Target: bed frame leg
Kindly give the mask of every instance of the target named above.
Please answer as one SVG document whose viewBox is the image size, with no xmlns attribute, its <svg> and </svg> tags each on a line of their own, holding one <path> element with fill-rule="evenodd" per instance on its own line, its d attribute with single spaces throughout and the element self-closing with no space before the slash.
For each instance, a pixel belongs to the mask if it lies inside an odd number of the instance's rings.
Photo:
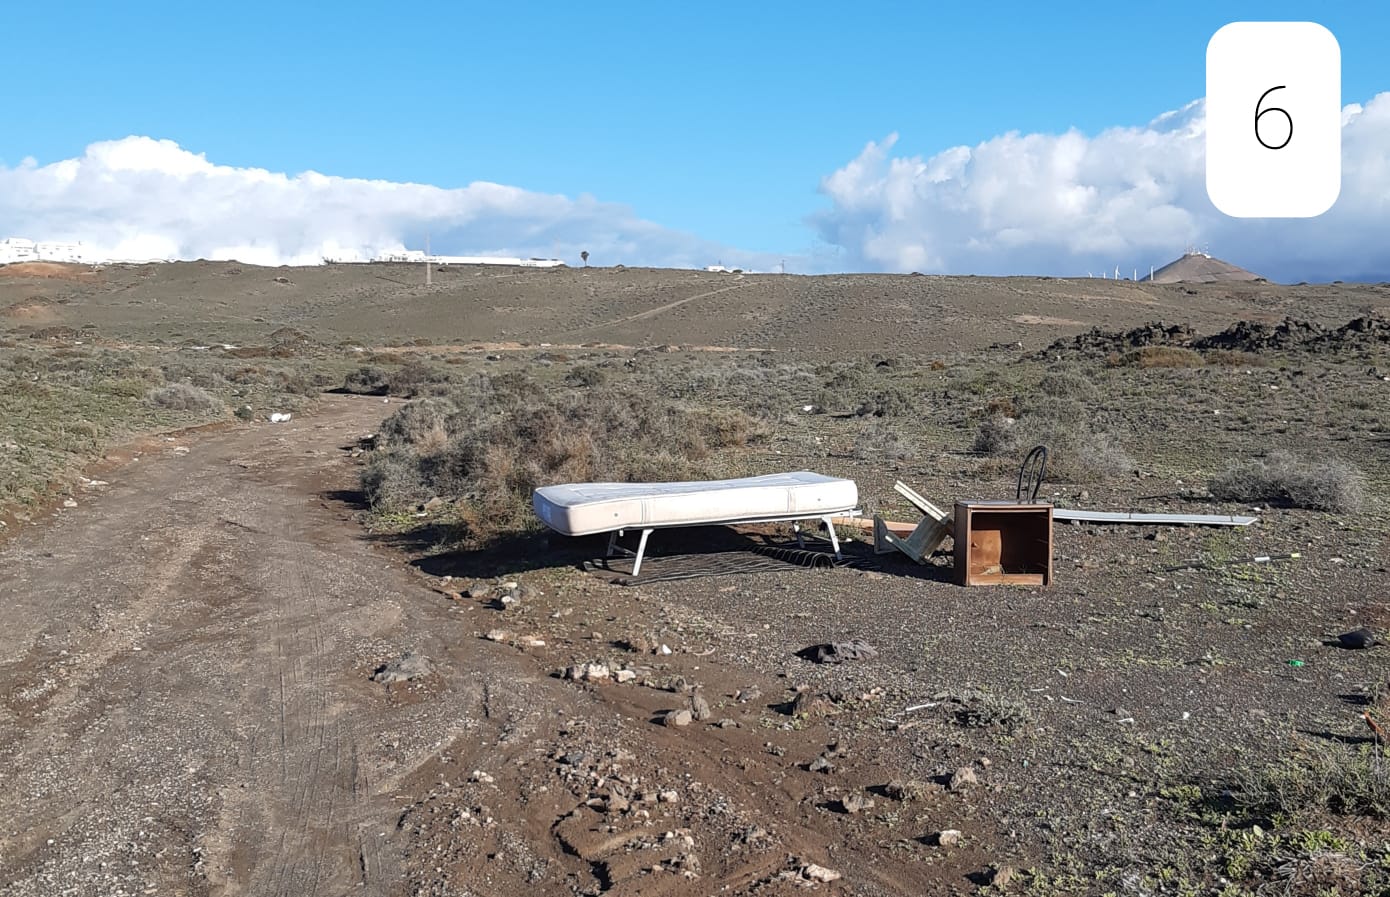
<svg viewBox="0 0 1390 897">
<path fill-rule="evenodd" d="M 836 559 L 841 560 L 841 552 L 836 532 L 831 517 L 826 516 L 821 518 L 829 537 Z"/>
<path fill-rule="evenodd" d="M 634 577 L 638 576 L 643 559 L 648 537 L 653 531 L 650 527 L 642 530 L 637 551 L 635 557 L 633 572 Z"/>
<path fill-rule="evenodd" d="M 610 532 L 610 536 L 605 555 L 605 559 L 610 559 L 614 557 L 617 541 L 622 532 L 621 530 Z"/>
</svg>

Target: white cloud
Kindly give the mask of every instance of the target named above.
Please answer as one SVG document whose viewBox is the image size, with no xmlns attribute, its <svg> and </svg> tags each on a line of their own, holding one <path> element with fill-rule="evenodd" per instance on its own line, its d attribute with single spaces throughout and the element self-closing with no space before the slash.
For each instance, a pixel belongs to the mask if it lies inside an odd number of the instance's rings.
<svg viewBox="0 0 1390 897">
<path fill-rule="evenodd" d="M 1317 219 L 1245 220 L 1227 218 L 1212 207 L 1205 190 L 1203 100 L 1160 116 L 1143 128 L 1112 128 L 1092 137 L 1073 130 L 1060 135 L 1007 133 L 972 147 L 952 147 L 930 158 L 893 156 L 896 135 L 868 144 L 858 157 L 823 180 L 821 190 L 832 205 L 810 219 L 822 240 L 841 250 L 839 266 L 851 269 L 993 274 L 1032 273 L 1072 276 L 1120 267 L 1124 273 L 1166 263 L 1189 245 L 1209 245 L 1211 253 L 1276 280 L 1390 279 L 1390 259 L 1385 240 L 1390 227 L 1390 93 L 1381 93 L 1364 105 L 1350 104 L 1343 110 L 1343 189 L 1334 209 Z"/>
<path fill-rule="evenodd" d="M 218 165 L 167 140 L 134 137 L 91 144 L 81 157 L 42 165 L 29 158 L 13 168 L 0 165 L 0 218 L 9 236 L 49 241 L 82 242 L 89 254 L 110 258 L 232 259 L 265 265 L 318 263 L 325 256 L 356 254 L 362 257 L 422 246 L 425 230 L 431 231 L 431 248 L 440 254 L 558 257 L 576 264 L 581 250 L 589 251 L 594 264 L 702 266 L 722 259 L 726 265 L 769 271 L 779 260 L 776 256 L 744 252 L 643 220 L 627 207 L 584 196 L 574 199 L 480 181 L 455 190 L 417 184 L 335 177 L 309 171 L 297 175 Z"/>
</svg>

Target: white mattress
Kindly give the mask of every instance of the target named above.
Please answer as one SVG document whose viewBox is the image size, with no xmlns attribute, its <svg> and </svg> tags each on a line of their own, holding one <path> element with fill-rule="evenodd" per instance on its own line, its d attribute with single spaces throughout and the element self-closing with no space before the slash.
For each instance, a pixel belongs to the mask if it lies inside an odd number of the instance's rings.
<svg viewBox="0 0 1390 897">
<path fill-rule="evenodd" d="M 576 483 L 537 488 L 533 495 L 533 510 L 546 525 L 563 534 L 573 536 L 627 529 L 726 523 L 767 518 L 799 519 L 846 512 L 855 508 L 858 499 L 856 482 L 805 471 L 719 481 L 648 483 Z"/>
</svg>

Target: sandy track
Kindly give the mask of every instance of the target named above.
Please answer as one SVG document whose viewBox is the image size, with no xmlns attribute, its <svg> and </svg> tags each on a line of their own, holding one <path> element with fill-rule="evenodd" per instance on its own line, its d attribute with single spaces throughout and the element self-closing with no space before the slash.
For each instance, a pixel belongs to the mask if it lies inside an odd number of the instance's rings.
<svg viewBox="0 0 1390 897">
<path fill-rule="evenodd" d="M 610 329 L 655 317 L 695 301 L 740 289 L 744 284 L 732 285 L 700 293 L 633 314 L 608 321 L 575 329 L 556 337 L 556 339 L 572 338 L 580 334 L 602 329 Z"/>
<path fill-rule="evenodd" d="M 332 399 L 321 416 L 278 427 L 241 428 L 190 443 L 188 454 L 174 454 L 175 442 L 111 474 L 112 485 L 50 524 L 29 528 L 0 550 L 0 677 L 4 698 L 0 727 L 9 732 L 0 749 L 0 891 L 11 894 L 150 892 L 298 895 L 376 892 L 385 866 L 378 844 L 389 820 L 359 758 L 382 732 L 382 716 L 369 713 L 374 695 L 362 685 L 362 650 L 399 621 L 398 597 L 424 590 L 353 535 L 343 506 L 322 496 L 346 471 L 339 446 L 375 426 L 384 409 L 372 400 Z"/>
<path fill-rule="evenodd" d="M 744 718 L 739 728 L 680 733 L 652 723 L 676 697 L 660 687 L 580 688 L 548 675 L 569 656 L 595 651 L 589 615 L 566 617 L 570 606 L 641 626 L 637 596 L 583 577 L 562 594 L 527 598 L 532 607 L 509 625 L 559 628 L 535 656 L 476 637 L 500 622 L 495 609 L 441 595 L 391 551 L 373 547 L 337 492 L 354 479 L 342 447 L 375 428 L 387 408 L 374 398 L 326 397 L 319 414 L 280 426 L 240 426 L 166 442 L 102 476 L 111 482 L 0 546 L 0 881 L 4 895 L 441 895 L 461 893 L 565 893 L 592 886 L 615 894 L 684 893 L 691 881 L 676 873 L 649 876 L 650 865 L 697 855 L 703 862 L 699 886 L 712 892 L 782 894 L 795 886 L 768 887 L 796 857 L 830 863 L 833 837 L 813 810 L 822 777 L 794 766 L 823 747 L 823 732 L 783 732 L 789 757 L 771 756 L 757 703 L 723 711 Z M 622 824 L 647 847 L 615 843 L 592 799 L 610 765 L 622 764 L 635 788 L 679 788 L 677 804 L 642 797 Z M 369 681 L 373 667 L 411 648 L 433 660 L 435 672 L 420 682 L 388 688 Z M 917 893 L 918 870 L 889 860 L 861 880 L 863 894 Z M 749 684 L 743 671 L 717 672 L 700 654 L 670 659 L 685 676 L 699 675 L 715 696 Z M 737 845 L 757 821 L 777 833 L 754 848 Z M 666 831 L 690 832 L 690 846 L 659 836 Z M 759 676 L 771 696 L 779 687 Z"/>
</svg>

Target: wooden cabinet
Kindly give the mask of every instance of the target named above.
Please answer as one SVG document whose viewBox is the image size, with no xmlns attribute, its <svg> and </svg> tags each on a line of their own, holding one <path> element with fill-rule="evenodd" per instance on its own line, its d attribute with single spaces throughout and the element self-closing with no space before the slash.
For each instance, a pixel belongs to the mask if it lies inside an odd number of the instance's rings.
<svg viewBox="0 0 1390 897">
<path fill-rule="evenodd" d="M 1040 503 L 1026 504 L 1010 502 L 970 501 L 955 503 L 954 551 L 955 579 L 958 584 L 967 586 L 1001 584 L 1035 586 L 1047 586 L 1052 580 L 1053 505 Z"/>
</svg>

